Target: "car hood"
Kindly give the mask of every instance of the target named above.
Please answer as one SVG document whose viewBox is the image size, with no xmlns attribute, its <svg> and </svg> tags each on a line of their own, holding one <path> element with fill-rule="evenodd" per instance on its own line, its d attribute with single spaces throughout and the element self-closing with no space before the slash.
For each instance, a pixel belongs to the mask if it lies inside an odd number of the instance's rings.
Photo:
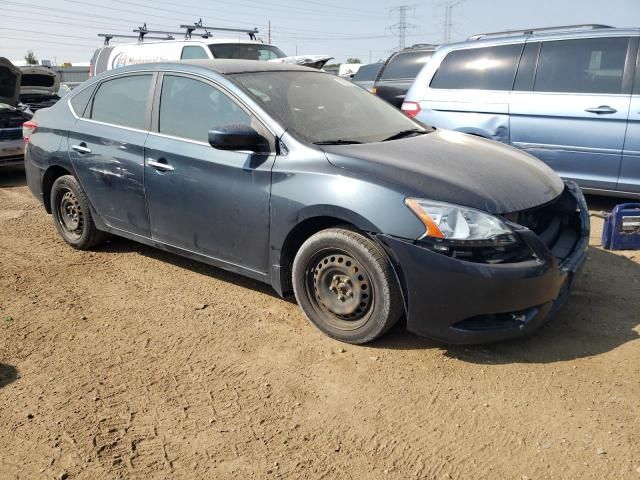
<svg viewBox="0 0 640 480">
<path fill-rule="evenodd" d="M 292 56 L 280 58 L 269 60 L 270 62 L 279 63 L 284 63 L 297 65 L 306 66 L 311 68 L 322 69 L 326 63 L 334 57 L 326 55 L 302 55 L 298 56 Z"/>
<path fill-rule="evenodd" d="M 0 104 L 5 104 L 13 107 L 17 106 L 19 99 L 20 85 L 21 71 L 16 67 L 7 59 L 3 57 L 0 57 Z"/>
<path fill-rule="evenodd" d="M 335 166 L 394 185 L 409 196 L 414 196 L 471 207 L 495 214 L 500 214 L 522 210 L 545 204 L 559 195 L 564 190 L 564 183 L 553 170 L 537 159 L 512 147 L 476 137 L 446 130 L 437 130 L 432 133 L 393 141 L 359 145 L 323 146 L 329 162 Z"/>
<path fill-rule="evenodd" d="M 60 87 L 60 78 L 56 72 L 47 67 L 39 66 L 29 66 L 25 67 L 21 67 L 22 76 L 20 84 L 20 95 L 31 94 L 56 95 Z"/>
</svg>

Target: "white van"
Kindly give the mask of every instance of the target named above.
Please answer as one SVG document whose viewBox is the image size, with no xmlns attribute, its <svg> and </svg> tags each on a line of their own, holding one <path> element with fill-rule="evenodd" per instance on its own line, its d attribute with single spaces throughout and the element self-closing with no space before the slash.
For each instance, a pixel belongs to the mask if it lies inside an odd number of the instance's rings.
<svg viewBox="0 0 640 480">
<path fill-rule="evenodd" d="M 90 76 L 96 75 L 105 71 L 129 65 L 190 59 L 242 59 L 288 63 L 302 65 L 320 69 L 333 57 L 325 55 L 302 55 L 289 57 L 276 46 L 264 43 L 256 39 L 257 30 L 246 30 L 196 26 L 196 28 L 206 29 L 206 33 L 202 34 L 199 38 L 191 38 L 190 30 L 183 40 L 177 40 L 164 32 L 147 31 L 146 26 L 134 31 L 139 33 L 138 42 L 129 44 L 109 45 L 109 41 L 113 38 L 131 36 L 104 34 L 98 36 L 105 38 L 105 46 L 97 49 L 92 57 L 90 67 Z M 222 30 L 242 32 L 249 34 L 249 40 L 211 38 L 210 30 Z M 166 39 L 159 39 L 155 37 L 151 40 L 144 39 L 147 33 L 163 33 L 167 35 Z"/>
</svg>

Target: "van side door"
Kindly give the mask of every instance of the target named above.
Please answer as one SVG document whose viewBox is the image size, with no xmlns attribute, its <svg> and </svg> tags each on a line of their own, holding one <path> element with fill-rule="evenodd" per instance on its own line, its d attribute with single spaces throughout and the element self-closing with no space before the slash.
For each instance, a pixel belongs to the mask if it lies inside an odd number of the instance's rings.
<svg viewBox="0 0 640 480">
<path fill-rule="evenodd" d="M 631 85 L 629 74 L 631 43 L 629 37 L 596 37 L 527 43 L 510 101 L 510 121 L 511 143 L 542 159 L 561 176 L 576 181 L 584 188 L 611 190 L 616 189 L 628 116 Z"/>
<path fill-rule="evenodd" d="M 633 91 L 631 98 L 627 129 L 620 172 L 618 180 L 617 190 L 640 194 L 640 51 L 638 51 L 635 73 L 635 79 Z M 637 36 L 633 42 L 637 51 L 640 40 Z"/>
</svg>

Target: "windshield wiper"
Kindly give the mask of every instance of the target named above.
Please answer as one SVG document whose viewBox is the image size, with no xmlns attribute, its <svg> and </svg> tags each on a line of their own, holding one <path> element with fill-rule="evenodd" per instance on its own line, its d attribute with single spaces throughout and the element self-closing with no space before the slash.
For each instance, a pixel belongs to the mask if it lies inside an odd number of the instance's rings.
<svg viewBox="0 0 640 480">
<path fill-rule="evenodd" d="M 314 142 L 314 145 L 344 145 L 357 144 L 361 144 L 362 142 L 354 140 L 337 139 L 335 140 L 329 140 Z"/>
<path fill-rule="evenodd" d="M 410 129 L 401 131 L 381 141 L 388 141 L 402 138 L 410 136 L 417 135 L 425 134 L 426 132 L 425 130 L 414 128 L 416 129 Z"/>
</svg>

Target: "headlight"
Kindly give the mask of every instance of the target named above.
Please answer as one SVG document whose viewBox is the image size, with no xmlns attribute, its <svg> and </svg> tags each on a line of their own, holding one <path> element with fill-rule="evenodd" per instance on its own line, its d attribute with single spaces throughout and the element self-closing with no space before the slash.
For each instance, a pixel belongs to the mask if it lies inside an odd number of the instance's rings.
<svg viewBox="0 0 640 480">
<path fill-rule="evenodd" d="M 420 239 L 428 238 L 452 245 L 485 246 L 505 246 L 517 243 L 517 238 L 506 224 L 498 218 L 487 213 L 470 208 L 444 203 L 412 198 L 406 198 L 405 203 L 424 225 L 426 230 Z"/>
</svg>

